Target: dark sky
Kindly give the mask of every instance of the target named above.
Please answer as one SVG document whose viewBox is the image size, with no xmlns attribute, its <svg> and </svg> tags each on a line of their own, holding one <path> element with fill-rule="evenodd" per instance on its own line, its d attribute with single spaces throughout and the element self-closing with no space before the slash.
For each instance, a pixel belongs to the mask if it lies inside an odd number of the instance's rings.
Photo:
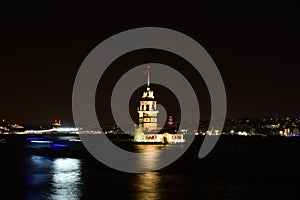
<svg viewBox="0 0 300 200">
<path fill-rule="evenodd" d="M 1 30 L 0 34 L 1 68 L 0 88 L 1 92 L 0 105 L 0 116 L 10 122 L 38 124 L 50 123 L 55 119 L 60 119 L 66 124 L 72 124 L 72 88 L 77 71 L 85 57 L 93 48 L 105 39 L 115 34 L 128 29 L 146 26 L 156 26 L 170 28 L 181 32 L 197 40 L 209 53 L 217 65 L 223 77 L 226 89 L 228 101 L 228 117 L 247 117 L 277 115 L 299 115 L 300 111 L 299 75 L 300 69 L 299 55 L 300 51 L 300 15 L 296 6 L 292 5 L 244 6 L 237 9 L 233 5 L 228 7 L 184 6 L 171 7 L 165 6 L 128 6 L 108 7 L 99 4 L 90 6 L 72 5 L 59 7 L 52 5 L 37 8 L 27 5 L 2 6 L 0 10 Z M 123 59 L 124 63 L 131 64 L 159 61 L 160 52 L 137 52 L 136 56 L 130 55 Z M 160 62 L 172 64 L 169 59 L 172 55 L 161 54 L 165 55 Z M 181 60 L 173 65 L 179 65 Z M 206 103 L 201 106 L 206 108 Z M 122 59 L 117 62 L 121 63 Z"/>
</svg>

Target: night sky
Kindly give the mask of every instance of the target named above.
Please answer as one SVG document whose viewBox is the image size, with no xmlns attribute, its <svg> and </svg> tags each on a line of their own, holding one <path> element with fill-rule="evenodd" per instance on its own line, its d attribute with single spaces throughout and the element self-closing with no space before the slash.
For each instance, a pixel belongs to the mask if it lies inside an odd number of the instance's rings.
<svg viewBox="0 0 300 200">
<path fill-rule="evenodd" d="M 198 41 L 209 53 L 219 68 L 225 84 L 228 101 L 228 110 L 227 117 L 233 118 L 240 117 L 256 117 L 280 115 L 296 116 L 300 114 L 299 104 L 300 100 L 299 83 L 300 63 L 299 59 L 300 47 L 300 15 L 297 7 L 292 5 L 244 6 L 239 9 L 229 6 L 231 8 L 200 6 L 177 6 L 177 8 L 165 6 L 140 6 L 108 7 L 99 4 L 90 6 L 72 5 L 59 7 L 51 5 L 47 7 L 35 8 L 27 5 L 4 6 L 0 8 L 1 30 L 0 34 L 1 54 L 0 64 L 1 68 L 0 88 L 1 92 L 0 103 L 0 117 L 12 122 L 23 124 L 41 124 L 50 123 L 59 118 L 65 124 L 72 124 L 72 89 L 76 74 L 83 60 L 92 49 L 105 39 L 122 31 L 133 28 L 148 26 L 155 26 L 173 29 L 181 32 Z M 112 64 L 110 72 L 115 74 L 114 79 L 105 83 L 107 90 L 97 92 L 105 95 L 107 100 L 114 81 L 132 66 L 149 62 L 160 62 L 175 67 L 188 65 L 174 55 L 163 52 L 149 50 L 134 52 L 122 57 Z M 209 116 L 209 99 L 205 87 L 199 78 L 195 77 L 190 73 L 183 71 L 187 78 L 192 79 L 196 85 L 199 80 L 197 95 L 207 97 L 200 105 L 203 110 L 203 118 Z M 99 103 L 101 100 L 97 97 L 97 109 L 102 113 Z M 112 76 L 108 72 L 105 80 L 110 80 Z M 160 102 L 166 102 L 162 94 Z M 137 90 L 136 95 L 141 95 Z"/>
</svg>

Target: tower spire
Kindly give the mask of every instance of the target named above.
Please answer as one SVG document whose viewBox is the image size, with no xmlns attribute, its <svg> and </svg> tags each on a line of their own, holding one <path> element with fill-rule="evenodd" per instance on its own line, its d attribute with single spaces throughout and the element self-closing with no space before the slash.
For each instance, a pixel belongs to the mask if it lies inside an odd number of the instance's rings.
<svg viewBox="0 0 300 200">
<path fill-rule="evenodd" d="M 147 76 L 148 74 L 147 85 L 149 88 L 150 84 L 150 66 L 147 66 L 147 73 L 148 71 Z"/>
</svg>

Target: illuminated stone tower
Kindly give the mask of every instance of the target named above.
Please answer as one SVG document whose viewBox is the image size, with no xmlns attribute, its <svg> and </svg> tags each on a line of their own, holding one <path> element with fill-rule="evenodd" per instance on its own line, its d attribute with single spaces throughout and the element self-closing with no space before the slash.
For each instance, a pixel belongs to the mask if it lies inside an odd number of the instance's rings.
<svg viewBox="0 0 300 200">
<path fill-rule="evenodd" d="M 159 112 L 157 109 L 157 102 L 154 96 L 154 92 L 151 90 L 150 85 L 150 68 L 149 65 L 145 73 L 147 73 L 148 77 L 148 79 L 146 91 L 143 92 L 143 95 L 141 99 L 140 100 L 140 105 L 138 109 L 139 119 L 139 127 L 142 127 L 147 129 L 149 130 L 158 128 L 157 127 L 157 116 Z"/>
</svg>

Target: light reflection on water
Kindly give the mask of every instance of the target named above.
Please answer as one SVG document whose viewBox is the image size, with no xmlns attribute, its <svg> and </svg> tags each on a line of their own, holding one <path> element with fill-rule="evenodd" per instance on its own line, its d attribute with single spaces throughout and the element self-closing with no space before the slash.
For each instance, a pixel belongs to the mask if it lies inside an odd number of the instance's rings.
<svg viewBox="0 0 300 200">
<path fill-rule="evenodd" d="M 133 186 L 136 188 L 135 195 L 135 199 L 160 199 L 161 191 L 162 188 L 160 187 L 161 181 L 161 175 L 157 172 L 151 172 L 147 173 L 137 174 L 135 182 Z"/>
<path fill-rule="evenodd" d="M 135 177 L 133 182 L 134 194 L 134 199 L 140 200 L 141 199 L 163 199 L 165 191 L 165 182 L 169 182 L 169 179 L 160 172 L 153 171 L 155 172 L 139 173 L 134 175 Z M 152 169 L 157 167 L 160 163 L 162 158 L 162 153 L 161 149 L 163 148 L 167 151 L 173 151 L 178 148 L 183 148 L 182 144 L 178 145 L 159 145 L 155 144 L 153 145 L 136 145 L 135 152 L 142 153 L 148 152 L 144 156 L 140 156 L 137 164 L 144 168 Z"/>
<path fill-rule="evenodd" d="M 204 160 L 187 156 L 167 169 L 156 172 L 137 174 L 124 173 L 109 169 L 95 160 L 88 158 L 79 159 L 63 158 L 53 158 L 45 156 L 36 156 L 21 152 L 25 149 L 18 143 L 14 146 L 0 146 L 2 156 L 0 160 L 1 178 L 0 184 L 1 188 L 1 199 L 28 199 L 32 200 L 41 199 L 102 199 L 108 196 L 112 199 L 185 199 L 240 199 L 273 198 L 292 199 L 299 195 L 299 174 L 297 170 L 298 165 L 295 161 L 299 152 L 295 151 L 291 156 L 291 149 L 284 150 L 292 145 L 277 146 L 277 139 L 275 146 L 271 145 L 270 148 L 282 147 L 284 153 L 290 157 L 278 160 L 274 159 L 267 160 L 266 156 L 274 149 L 259 149 L 263 153 L 256 161 L 251 154 L 257 142 L 253 144 L 251 151 L 244 148 L 244 143 L 241 144 L 243 151 L 250 155 L 250 159 L 242 159 L 240 164 L 238 155 L 226 154 L 226 146 L 219 149 Z M 155 166 L 159 160 L 159 151 L 156 155 L 141 157 L 137 164 L 148 166 Z M 161 145 L 133 145 L 128 148 L 142 152 L 160 149 Z M 272 166 L 279 162 L 285 162 L 295 167 L 283 173 L 274 170 Z M 181 146 L 173 145 L 168 145 L 164 148 L 172 149 Z M 263 165 L 267 170 L 257 168 L 258 163 Z M 197 148 L 193 148 L 195 155 L 198 153 Z M 229 145 L 236 145 L 230 141 Z M 256 150 L 252 153 L 257 156 Z M 238 145 L 235 150 L 240 150 Z"/>
<path fill-rule="evenodd" d="M 80 159 L 68 158 L 54 158 L 54 159 L 41 156 L 30 156 L 30 169 L 28 174 L 27 172 L 27 186 L 30 191 L 26 199 L 40 199 L 67 200 L 80 199 L 82 195 L 82 182 L 81 178 L 82 164 Z"/>
<path fill-rule="evenodd" d="M 161 176 L 156 172 L 147 172 L 149 173 L 144 173 L 136 174 L 136 179 L 135 179 L 133 187 L 135 188 L 135 199 L 158 199 L 159 197 L 159 192 L 160 188 L 159 185 L 161 180 Z M 158 150 L 162 148 L 166 145 L 137 145 L 136 148 L 137 152 L 142 152 L 143 153 L 147 152 L 148 153 L 143 156 L 139 157 L 138 165 L 139 165 L 144 168 L 150 168 L 148 169 L 155 168 L 159 164 L 160 156 L 161 151 Z"/>
<path fill-rule="evenodd" d="M 53 161 L 52 184 L 51 199 L 60 200 L 66 200 L 79 199 L 81 196 L 81 187 L 80 189 L 81 183 L 81 162 L 79 159 L 67 158 L 58 158 Z"/>
<path fill-rule="evenodd" d="M 208 177 L 202 178 L 202 172 L 189 174 L 189 166 L 194 163 L 186 163 L 184 172 L 176 173 L 176 168 L 174 172 L 163 172 L 159 171 L 135 174 L 131 174 L 107 170 L 100 166 L 98 162 L 85 163 L 89 161 L 85 159 L 63 158 L 53 158 L 41 156 L 36 156 L 30 155 L 28 160 L 26 170 L 26 183 L 25 188 L 26 194 L 25 199 L 35 200 L 36 199 L 62 200 L 85 199 L 101 199 L 108 196 L 112 199 L 186 199 L 190 199 L 190 197 L 196 197 L 210 199 L 235 198 L 248 192 L 247 187 L 244 183 L 237 183 L 233 181 L 224 180 L 218 177 L 216 179 Z M 161 159 L 159 148 L 166 148 L 171 151 L 175 148 L 181 148 L 181 145 L 169 145 L 165 146 L 157 145 L 133 145 L 132 148 L 137 152 L 155 152 L 155 153 L 143 156 L 137 162 L 137 164 L 151 168 L 155 168 Z"/>
<path fill-rule="evenodd" d="M 139 152 L 146 153 L 142 156 L 139 156 L 139 160 L 137 162 L 137 166 L 138 164 L 140 168 L 147 169 L 153 169 L 157 168 L 158 165 L 159 167 L 160 158 L 161 160 L 160 154 L 161 156 L 161 150 L 158 150 L 163 147 L 160 145 L 146 145 L 140 146 L 142 145 L 137 145 L 137 152 L 141 153 Z"/>
<path fill-rule="evenodd" d="M 83 182 L 84 178 L 82 177 L 83 165 L 83 160 L 72 158 L 54 158 L 43 156 L 30 155 L 29 160 L 29 167 L 27 171 L 27 199 L 42 199 L 69 200 L 82 198 L 85 191 L 83 189 L 87 187 Z M 150 173 L 134 174 L 128 175 L 134 179 L 130 183 L 132 186 L 135 199 L 159 199 L 162 188 L 160 187 L 162 180 L 161 174 L 157 172 L 148 172 Z M 133 147 L 136 152 L 148 152 L 150 153 L 140 157 L 136 164 L 152 169 L 159 165 L 161 157 L 161 148 L 167 148 L 167 150 L 171 151 L 175 148 L 181 148 L 180 145 L 172 145 L 168 146 L 155 144 L 157 145 L 137 145 Z M 96 174 L 103 176 L 101 169 L 96 169 Z M 105 187 L 115 187 L 113 186 L 105 185 Z M 128 181 L 124 178 L 120 183 L 123 181 Z M 89 173 L 87 169 L 85 173 Z M 101 176 L 96 182 L 101 179 Z M 96 193 L 100 191 L 97 189 Z M 124 185 L 120 187 L 126 186 Z"/>
<path fill-rule="evenodd" d="M 147 145 L 136 145 L 134 151 L 134 152 L 139 153 L 144 153 L 139 155 L 136 165 L 141 169 L 146 169 L 150 171 L 153 169 L 158 169 L 161 165 L 162 160 L 165 159 L 164 154 L 161 152 L 166 151 L 170 153 L 170 152 L 183 148 L 183 145 L 182 144 L 174 145 L 160 145 L 156 144 L 152 145 L 151 144 Z"/>
</svg>

